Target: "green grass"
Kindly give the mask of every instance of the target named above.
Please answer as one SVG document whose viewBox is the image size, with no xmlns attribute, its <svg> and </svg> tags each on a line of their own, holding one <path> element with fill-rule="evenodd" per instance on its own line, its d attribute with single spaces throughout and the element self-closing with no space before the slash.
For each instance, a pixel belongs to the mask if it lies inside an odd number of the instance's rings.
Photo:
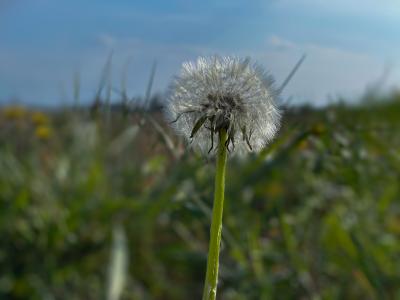
<svg viewBox="0 0 400 300">
<path fill-rule="evenodd" d="M 0 113 L 0 299 L 103 299 L 107 293 L 108 277 L 113 228 L 121 225 L 126 235 L 129 263 L 122 299 L 201 299 L 204 278 L 213 193 L 214 163 L 192 154 L 174 135 L 158 114 L 112 112 L 92 114 L 85 111 L 59 111 L 40 117 L 20 108 L 7 108 Z M 400 98 L 395 95 L 389 100 L 355 106 L 333 105 L 324 109 L 294 108 L 286 111 L 282 130 L 272 145 L 259 155 L 229 162 L 228 168 L 218 295 L 222 299 L 400 299 L 400 208 L 399 195 L 400 167 Z"/>
</svg>

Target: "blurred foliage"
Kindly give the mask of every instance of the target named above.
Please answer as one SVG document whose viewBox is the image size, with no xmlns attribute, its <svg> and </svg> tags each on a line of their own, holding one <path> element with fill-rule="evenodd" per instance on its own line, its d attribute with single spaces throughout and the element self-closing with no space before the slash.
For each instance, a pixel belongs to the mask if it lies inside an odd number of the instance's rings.
<svg viewBox="0 0 400 300">
<path fill-rule="evenodd" d="M 200 299 L 204 277 L 212 201 L 214 164 L 185 148 L 184 143 L 178 140 L 163 121 L 160 113 L 117 109 L 95 110 L 75 109 L 52 112 L 36 112 L 20 107 L 7 107 L 0 110 L 0 299 L 104 299 L 106 294 L 114 227 L 124 231 L 124 248 L 114 255 L 114 269 L 123 269 L 121 262 L 129 261 L 121 299 Z M 400 210 L 399 193 L 400 171 L 400 96 L 394 95 L 389 99 L 352 106 L 337 104 L 321 109 L 298 107 L 286 110 L 280 134 L 271 146 L 260 154 L 243 159 L 234 158 L 229 161 L 221 262 L 219 298 L 227 299 L 400 299 Z"/>
</svg>

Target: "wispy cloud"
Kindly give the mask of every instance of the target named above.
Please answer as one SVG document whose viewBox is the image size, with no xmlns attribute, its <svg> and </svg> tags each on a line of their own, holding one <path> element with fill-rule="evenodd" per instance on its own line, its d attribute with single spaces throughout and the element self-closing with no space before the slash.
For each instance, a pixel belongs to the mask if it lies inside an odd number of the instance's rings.
<svg viewBox="0 0 400 300">
<path fill-rule="evenodd" d="M 287 9 L 295 9 L 301 6 L 307 10 L 311 9 L 316 12 L 335 14 L 357 15 L 362 16 L 371 15 L 373 16 L 398 17 L 400 13 L 400 6 L 398 0 L 388 0 L 379 2 L 375 0 L 352 1 L 346 0 L 337 0 L 334 2 L 323 0 L 281 0 L 277 1 L 274 1 L 266 5 L 271 5 L 283 7 Z"/>
<path fill-rule="evenodd" d="M 289 85 L 285 93 L 286 96 L 295 96 L 300 99 L 308 100 L 318 104 L 324 103 L 329 96 L 334 97 L 338 95 L 345 96 L 350 99 L 354 99 L 363 94 L 367 85 L 377 80 L 382 73 L 387 63 L 386 59 L 373 56 L 369 54 L 335 47 L 331 47 L 310 43 L 298 43 L 276 35 L 268 36 L 264 51 L 254 54 L 277 75 L 278 80 L 283 80 L 295 62 L 303 53 L 307 54 L 307 58 L 298 73 Z M 393 69 L 392 77 L 389 78 L 388 85 L 396 81 L 400 82 L 398 75 L 397 69 Z"/>
<path fill-rule="evenodd" d="M 276 49 L 277 50 L 282 50 L 280 51 L 288 50 L 296 48 L 299 48 L 296 44 L 288 40 L 282 38 L 276 35 L 271 35 L 267 40 L 267 45 L 268 45 Z"/>
<path fill-rule="evenodd" d="M 322 102 L 330 95 L 340 94 L 353 95 L 360 94 L 366 85 L 380 76 L 385 64 L 389 61 L 399 65 L 400 41 L 397 37 L 400 26 L 400 7 L 395 0 L 387 0 L 380 4 L 374 0 L 356 1 L 291 0 L 267 1 L 224 0 L 214 1 L 174 0 L 167 2 L 159 0 L 145 2 L 120 1 L 110 2 L 105 0 L 93 1 L 70 1 L 39 0 L 35 1 L 14 1 L 10 5 L 0 20 L 0 80 L 2 84 L 0 95 L 3 99 L 16 94 L 29 101 L 45 101 L 59 97 L 58 86 L 71 86 L 74 72 L 81 71 L 82 89 L 89 97 L 96 88 L 101 70 L 109 54 L 113 51 L 112 78 L 116 85 L 120 84 L 122 71 L 130 60 L 128 71 L 128 88 L 131 93 L 143 93 L 151 66 L 155 59 L 158 63 L 155 85 L 156 90 L 164 90 L 183 61 L 194 59 L 199 55 L 213 54 L 251 56 L 258 60 L 276 76 L 278 82 L 282 81 L 302 54 L 307 52 L 308 58 L 285 91 L 286 96 L 293 95 L 299 99 Z M 400 82 L 399 69 L 394 65 L 390 83 Z"/>
</svg>

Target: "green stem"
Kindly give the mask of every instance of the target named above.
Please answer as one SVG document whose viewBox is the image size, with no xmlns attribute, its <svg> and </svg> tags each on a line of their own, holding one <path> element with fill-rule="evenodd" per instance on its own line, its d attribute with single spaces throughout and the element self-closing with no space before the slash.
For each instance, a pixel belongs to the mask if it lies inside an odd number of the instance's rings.
<svg viewBox="0 0 400 300">
<path fill-rule="evenodd" d="M 219 264 L 219 256 L 221 239 L 223 210 L 225 183 L 225 175 L 227 155 L 227 150 L 225 144 L 227 137 L 227 133 L 225 130 L 221 130 L 219 134 L 219 142 L 216 166 L 215 189 L 213 209 L 210 233 L 210 240 L 207 264 L 207 268 L 204 288 L 203 293 L 203 300 L 215 300 L 216 298 L 218 276 Z"/>
</svg>

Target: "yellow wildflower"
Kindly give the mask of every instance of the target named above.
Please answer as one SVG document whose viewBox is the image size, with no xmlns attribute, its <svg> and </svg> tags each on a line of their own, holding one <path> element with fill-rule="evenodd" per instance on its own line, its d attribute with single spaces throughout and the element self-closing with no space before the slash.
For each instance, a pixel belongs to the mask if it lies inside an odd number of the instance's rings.
<svg viewBox="0 0 400 300">
<path fill-rule="evenodd" d="M 266 190 L 267 195 L 272 198 L 275 198 L 281 196 L 283 193 L 283 187 L 280 182 L 271 182 L 271 183 L 267 185 Z"/>
<path fill-rule="evenodd" d="M 41 125 L 37 127 L 35 131 L 35 136 L 41 140 L 46 140 L 50 138 L 52 134 L 52 131 L 50 127 L 43 125 Z"/>
<path fill-rule="evenodd" d="M 32 121 L 36 126 L 45 125 L 49 123 L 49 117 L 45 114 L 41 112 L 34 112 L 31 117 Z"/>
<path fill-rule="evenodd" d="M 15 105 L 16 106 L 11 106 L 4 108 L 3 113 L 6 119 L 13 120 L 17 120 L 23 118 L 27 112 L 25 108 L 21 106 Z"/>
</svg>

